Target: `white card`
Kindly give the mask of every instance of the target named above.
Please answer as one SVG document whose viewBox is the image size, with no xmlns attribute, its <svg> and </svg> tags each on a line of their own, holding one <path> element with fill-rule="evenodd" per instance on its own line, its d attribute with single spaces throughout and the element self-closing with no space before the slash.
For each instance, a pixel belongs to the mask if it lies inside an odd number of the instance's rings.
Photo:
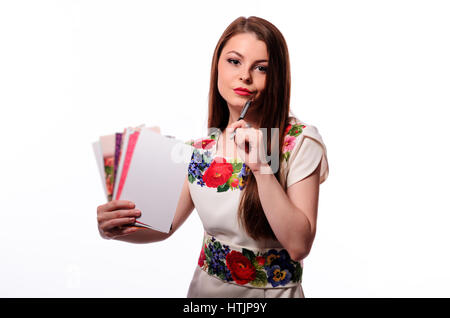
<svg viewBox="0 0 450 318">
<path fill-rule="evenodd" d="M 141 210 L 141 217 L 136 220 L 151 228 L 163 232 L 168 233 L 170 229 L 188 169 L 193 150 L 192 146 L 186 144 L 182 141 L 164 136 L 147 129 L 142 129 L 140 133 L 135 147 L 121 195 L 119 200 L 129 200 L 135 203 L 137 209 Z"/>
<path fill-rule="evenodd" d="M 108 198 L 105 181 L 105 175 L 103 158 L 101 146 L 100 141 L 97 141 L 92 143 L 96 161 L 100 175 L 103 188 L 104 189 L 105 197 Z"/>
</svg>

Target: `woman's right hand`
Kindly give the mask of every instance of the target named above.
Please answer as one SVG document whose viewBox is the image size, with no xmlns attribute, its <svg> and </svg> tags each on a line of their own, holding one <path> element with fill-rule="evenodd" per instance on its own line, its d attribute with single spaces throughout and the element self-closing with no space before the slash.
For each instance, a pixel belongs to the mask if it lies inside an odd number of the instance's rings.
<svg viewBox="0 0 450 318">
<path fill-rule="evenodd" d="M 114 239 L 120 237 L 126 236 L 139 230 L 139 227 L 132 226 L 135 222 L 137 217 L 141 216 L 141 212 L 135 208 L 135 204 L 133 202 L 124 200 L 113 200 L 105 204 L 98 206 L 97 211 L 98 230 L 101 236 L 106 239 Z"/>
</svg>

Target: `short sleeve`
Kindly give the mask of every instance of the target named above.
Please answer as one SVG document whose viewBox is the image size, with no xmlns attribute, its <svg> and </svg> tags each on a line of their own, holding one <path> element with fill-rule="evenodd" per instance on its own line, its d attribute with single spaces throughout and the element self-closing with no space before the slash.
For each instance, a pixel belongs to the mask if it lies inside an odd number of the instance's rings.
<svg viewBox="0 0 450 318">
<path fill-rule="evenodd" d="M 318 166 L 320 163 L 320 184 L 326 180 L 328 176 L 328 160 L 325 146 L 320 135 L 314 126 L 309 126 L 303 130 L 302 137 L 297 140 L 298 144 L 296 144 L 292 152 L 292 156 L 290 158 L 286 178 L 286 186 L 288 187 L 302 180 L 310 175 Z"/>
</svg>

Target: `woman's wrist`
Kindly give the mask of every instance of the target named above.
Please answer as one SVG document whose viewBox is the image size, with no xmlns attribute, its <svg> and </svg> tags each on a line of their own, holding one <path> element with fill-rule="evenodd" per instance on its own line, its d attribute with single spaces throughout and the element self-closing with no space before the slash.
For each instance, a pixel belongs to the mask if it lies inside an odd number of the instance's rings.
<svg viewBox="0 0 450 318">
<path fill-rule="evenodd" d="M 256 179 L 266 176 L 270 176 L 274 174 L 273 173 L 271 166 L 267 164 L 262 164 L 259 169 L 260 170 L 254 171 L 253 172 L 253 173 Z"/>
</svg>

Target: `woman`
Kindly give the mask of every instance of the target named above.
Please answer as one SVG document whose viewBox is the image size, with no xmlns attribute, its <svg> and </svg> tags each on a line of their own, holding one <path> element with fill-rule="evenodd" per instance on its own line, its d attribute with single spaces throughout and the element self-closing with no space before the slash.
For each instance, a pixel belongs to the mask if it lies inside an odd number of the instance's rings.
<svg viewBox="0 0 450 318">
<path fill-rule="evenodd" d="M 188 291 L 188 297 L 304 297 L 301 282 L 304 258 L 309 254 L 315 235 L 319 192 L 319 185 L 328 177 L 328 165 L 325 146 L 316 127 L 304 123 L 294 116 L 289 116 L 290 82 L 290 67 L 287 46 L 281 32 L 268 21 L 255 17 L 240 17 L 231 23 L 221 36 L 214 52 L 211 74 L 208 125 L 210 129 L 208 137 L 190 141 L 194 150 L 170 232 L 166 233 L 123 225 L 132 224 L 140 214 L 129 201 L 112 201 L 98 207 L 99 230 L 102 236 L 135 243 L 146 243 L 164 240 L 169 237 L 183 224 L 194 208 L 198 211 L 205 230 L 198 263 Z M 252 103 L 243 119 L 237 120 L 245 104 L 251 98 Z"/>
</svg>

